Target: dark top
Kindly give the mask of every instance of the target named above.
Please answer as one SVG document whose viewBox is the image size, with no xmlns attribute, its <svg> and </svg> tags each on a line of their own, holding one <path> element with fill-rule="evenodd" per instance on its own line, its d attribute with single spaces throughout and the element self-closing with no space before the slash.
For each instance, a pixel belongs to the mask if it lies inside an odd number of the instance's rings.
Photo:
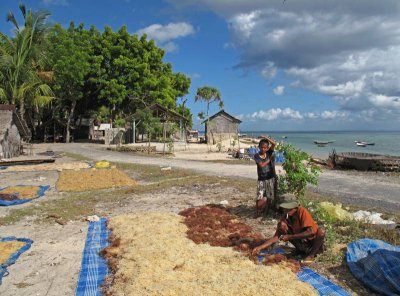
<svg viewBox="0 0 400 296">
<path fill-rule="evenodd" d="M 254 155 L 254 159 L 257 165 L 257 169 L 258 179 L 260 181 L 268 180 L 275 177 L 276 175 L 275 171 L 274 150 L 268 150 L 266 153 L 266 158 L 264 159 L 261 158 L 259 153 L 258 153 Z M 266 160 L 271 159 L 271 161 L 266 167 L 262 167 L 258 164 L 268 161 Z"/>
</svg>

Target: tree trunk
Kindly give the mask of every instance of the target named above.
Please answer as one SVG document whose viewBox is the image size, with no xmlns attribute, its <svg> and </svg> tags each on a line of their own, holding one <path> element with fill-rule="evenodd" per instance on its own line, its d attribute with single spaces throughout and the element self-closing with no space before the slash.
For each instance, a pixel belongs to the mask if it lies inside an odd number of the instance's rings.
<svg viewBox="0 0 400 296">
<path fill-rule="evenodd" d="M 74 100 L 71 105 L 70 112 L 69 116 L 68 117 L 66 127 L 66 134 L 65 143 L 70 143 L 70 124 L 73 117 L 74 110 L 76 106 L 76 101 Z"/>
</svg>

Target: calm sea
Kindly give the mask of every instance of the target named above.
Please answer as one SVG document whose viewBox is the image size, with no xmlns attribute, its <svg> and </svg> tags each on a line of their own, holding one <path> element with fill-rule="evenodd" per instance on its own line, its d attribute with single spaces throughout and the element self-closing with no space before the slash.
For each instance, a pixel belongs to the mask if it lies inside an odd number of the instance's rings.
<svg viewBox="0 0 400 296">
<path fill-rule="evenodd" d="M 323 158 L 327 158 L 334 148 L 338 152 L 362 152 L 378 154 L 382 154 L 400 156 L 400 132 L 368 132 L 364 131 L 350 132 L 277 132 L 263 132 L 241 131 L 241 134 L 247 134 L 248 137 L 257 137 L 261 135 L 268 135 L 277 140 L 292 144 L 296 148 L 304 151 L 316 157 Z M 321 141 L 335 141 L 324 147 L 319 147 L 312 142 L 316 140 Z M 354 141 L 361 141 L 371 143 L 375 143 L 375 145 L 369 145 L 365 147 L 357 147 Z"/>
</svg>

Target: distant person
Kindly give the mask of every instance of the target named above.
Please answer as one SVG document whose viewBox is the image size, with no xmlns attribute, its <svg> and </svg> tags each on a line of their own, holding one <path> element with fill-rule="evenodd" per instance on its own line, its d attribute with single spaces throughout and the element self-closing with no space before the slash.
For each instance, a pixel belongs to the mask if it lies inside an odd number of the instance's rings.
<svg viewBox="0 0 400 296">
<path fill-rule="evenodd" d="M 276 177 L 274 155 L 274 151 L 276 144 L 276 142 L 270 138 L 262 138 L 259 143 L 259 152 L 254 155 L 254 159 L 257 165 L 257 169 L 258 179 L 257 183 L 256 206 L 256 217 L 260 216 L 264 212 L 267 216 L 270 206 L 276 211 L 276 198 L 275 194 L 276 190 Z"/>
<path fill-rule="evenodd" d="M 287 242 L 288 241 L 293 244 L 296 249 L 298 255 L 302 255 L 304 259 L 302 261 L 303 265 L 307 265 L 313 262 L 313 258 L 320 252 L 322 252 L 325 235 L 325 231 L 323 228 L 319 228 L 306 208 L 302 207 L 296 201 L 286 202 L 279 204 L 283 211 L 283 216 L 279 222 L 274 236 L 261 245 L 253 249 L 252 253 L 253 257 L 261 251 L 268 248 L 279 241 Z"/>
</svg>

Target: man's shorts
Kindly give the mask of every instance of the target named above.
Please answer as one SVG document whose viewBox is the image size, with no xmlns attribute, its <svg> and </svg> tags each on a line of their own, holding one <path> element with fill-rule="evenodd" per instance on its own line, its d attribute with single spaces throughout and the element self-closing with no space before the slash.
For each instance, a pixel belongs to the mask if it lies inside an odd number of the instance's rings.
<svg viewBox="0 0 400 296">
<path fill-rule="evenodd" d="M 275 178 L 270 178 L 272 179 L 261 181 L 257 181 L 257 187 L 256 200 L 259 200 L 265 197 L 265 198 L 270 199 L 274 199 L 275 185 Z"/>
</svg>

